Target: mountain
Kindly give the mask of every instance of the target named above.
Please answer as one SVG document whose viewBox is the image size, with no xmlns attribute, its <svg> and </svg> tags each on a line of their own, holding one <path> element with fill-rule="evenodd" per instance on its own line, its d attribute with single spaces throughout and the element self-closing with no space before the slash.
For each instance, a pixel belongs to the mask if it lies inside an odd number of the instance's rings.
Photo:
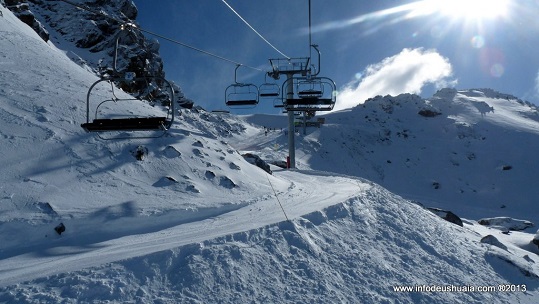
<svg viewBox="0 0 539 304">
<path fill-rule="evenodd" d="M 473 89 L 467 90 L 443 89 L 427 100 L 415 95 L 378 96 L 349 111 L 328 115 L 324 127 L 306 137 L 305 143 L 302 148 L 309 157 L 304 161 L 311 169 L 336 171 L 343 174 L 365 177 L 409 199 L 451 210 L 468 218 L 479 218 L 505 215 L 539 222 L 539 212 L 535 198 L 539 196 L 539 189 L 534 175 L 539 169 L 536 153 L 539 148 L 539 113 L 537 107 L 511 96 L 488 89 Z"/>
<path fill-rule="evenodd" d="M 162 59 L 159 54 L 160 44 L 156 39 L 149 39 L 140 31 L 136 22 L 138 10 L 134 3 L 129 0 L 54 1 L 32 0 L 8 0 L 3 4 L 10 10 L 22 21 L 28 25 L 45 41 L 65 51 L 67 56 L 76 63 L 88 70 L 101 76 L 108 75 L 120 76 L 125 71 L 134 72 L 138 76 L 148 76 L 166 78 Z M 173 83 L 176 100 L 180 106 L 188 108 L 193 107 L 193 101 L 185 97 L 179 86 Z M 148 87 L 136 88 L 137 92 L 144 92 Z M 115 62 L 114 58 L 116 51 L 118 56 Z M 159 88 L 164 87 L 158 83 Z"/>
<path fill-rule="evenodd" d="M 47 42 L 5 8 L 0 6 L 0 66 L 4 67 L 0 79 L 0 243 L 0 303 L 233 303 L 338 302 L 361 303 L 535 303 L 539 288 L 539 249 L 532 242 L 535 230 L 527 220 L 536 220 L 531 204 L 519 211 L 518 204 L 527 204 L 518 191 L 533 196 L 532 170 L 537 162 L 521 149 L 520 158 L 515 147 L 534 146 L 536 117 L 535 107 L 490 90 L 443 90 L 427 101 L 413 95 L 377 97 L 356 108 L 326 115 L 321 129 L 309 128 L 306 135 L 298 134 L 298 170 L 284 170 L 271 164 L 272 175 L 249 163 L 241 154 L 252 152 L 268 162 L 283 161 L 285 154 L 284 117 L 257 115 L 241 117 L 224 113 L 209 113 L 199 108 L 183 109 L 168 133 L 160 137 L 117 140 L 103 140 L 79 127 L 86 119 L 86 92 L 98 77 L 86 68 L 73 62 L 71 56 L 52 41 Z M 509 197 L 505 208 L 488 203 L 489 194 L 475 191 L 454 194 L 453 190 L 463 185 L 459 177 L 475 189 L 492 184 L 500 190 L 496 197 Z M 463 227 L 446 221 L 423 207 L 448 207 L 462 217 Z M 121 110 L 152 116 L 161 110 L 142 101 L 134 101 Z M 493 214 L 500 217 L 478 224 L 479 218 Z M 408 187 L 400 185 L 393 174 L 401 174 Z M 117 97 L 128 97 L 120 90 L 116 90 Z M 415 163 L 406 165 L 406 157 Z M 432 180 L 440 182 L 437 190 Z"/>
</svg>

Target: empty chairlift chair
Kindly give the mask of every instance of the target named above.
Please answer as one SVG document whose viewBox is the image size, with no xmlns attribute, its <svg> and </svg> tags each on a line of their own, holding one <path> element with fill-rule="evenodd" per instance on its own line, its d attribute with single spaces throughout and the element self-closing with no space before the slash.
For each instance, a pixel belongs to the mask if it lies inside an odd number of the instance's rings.
<svg viewBox="0 0 539 304">
<path fill-rule="evenodd" d="M 257 86 L 253 84 L 245 83 L 239 83 L 236 78 L 237 70 L 241 65 L 237 65 L 235 72 L 235 83 L 227 87 L 225 91 L 225 104 L 229 107 L 234 108 L 238 108 L 243 109 L 256 107 L 259 101 L 259 91 Z"/>
<path fill-rule="evenodd" d="M 288 82 L 292 81 L 295 91 L 284 98 L 283 99 L 283 104 L 286 110 L 291 111 L 331 111 L 335 105 L 337 92 L 335 83 L 330 78 L 324 77 L 294 77 L 286 80 L 282 87 L 285 88 L 288 86 Z M 283 96 L 285 96 L 285 92 L 283 92 Z"/>
<path fill-rule="evenodd" d="M 129 24 L 123 24 L 117 36 L 114 53 L 113 70 L 109 75 L 103 77 L 91 85 L 87 93 L 86 110 L 86 122 L 80 125 L 85 131 L 101 133 L 106 132 L 135 131 L 160 131 L 160 134 L 149 134 L 130 136 L 121 136 L 109 138 L 99 137 L 106 139 L 149 137 L 158 137 L 163 135 L 171 126 L 174 120 L 174 91 L 171 84 L 165 78 L 149 75 L 138 77 L 134 72 L 119 72 L 117 66 L 119 46 L 121 38 L 131 38 L 139 42 L 139 37 L 135 34 L 136 26 Z M 92 111 L 94 115 L 93 120 L 90 118 Z M 155 112 L 158 114 L 147 114 L 151 112 Z M 159 111 L 152 111 L 158 107 Z M 136 113 L 139 109 L 141 113 Z"/>
<path fill-rule="evenodd" d="M 174 118 L 174 95 L 172 87 L 168 81 L 163 78 L 157 77 L 135 77 L 128 80 L 124 77 L 106 77 L 95 82 L 90 88 L 87 95 L 87 114 L 86 122 L 80 125 L 86 132 L 96 132 L 100 133 L 105 132 L 134 131 L 159 131 L 159 134 L 149 135 L 150 134 L 132 136 L 135 137 L 157 137 L 161 136 L 169 129 L 173 122 Z M 144 83 L 149 92 L 137 97 L 122 92 L 122 97 L 118 97 L 116 91 L 119 91 L 117 85 L 121 86 L 127 81 L 130 83 Z M 156 114 L 150 115 L 139 113 L 137 114 L 135 109 L 141 110 L 145 107 L 153 109 L 160 108 L 161 115 Z M 94 116 L 92 121 L 90 117 L 92 112 Z M 152 83 L 157 85 L 152 87 Z"/>
<path fill-rule="evenodd" d="M 266 73 L 265 79 L 265 83 L 261 84 L 259 87 L 259 96 L 260 98 L 269 99 L 274 99 L 280 97 L 280 87 L 277 83 L 273 82 L 269 82 L 267 81 L 267 77 L 268 75 Z"/>
</svg>

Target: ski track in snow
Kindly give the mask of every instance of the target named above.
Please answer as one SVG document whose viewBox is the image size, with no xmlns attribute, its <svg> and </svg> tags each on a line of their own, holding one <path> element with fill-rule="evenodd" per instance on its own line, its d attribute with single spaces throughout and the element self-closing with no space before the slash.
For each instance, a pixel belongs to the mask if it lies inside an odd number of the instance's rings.
<svg viewBox="0 0 539 304">
<path fill-rule="evenodd" d="M 182 224 L 152 233 L 146 233 L 122 237 L 109 241 L 78 244 L 73 246 L 61 245 L 42 248 L 30 253 L 4 259 L 0 261 L 1 276 L 0 285 L 4 286 L 61 272 L 66 272 L 110 262 L 147 254 L 219 237 L 279 222 L 284 220 L 284 216 L 276 202 L 272 204 L 268 201 L 260 201 L 244 206 L 236 206 L 237 210 L 228 210 L 222 214 L 193 214 L 189 219 L 190 223 Z M 287 192 L 280 199 L 285 202 L 284 207 L 289 217 L 294 218 L 323 208 L 336 201 L 346 201 L 352 193 L 364 191 L 370 187 L 366 184 L 355 183 L 351 180 L 334 177 L 319 178 L 286 172 L 281 172 L 284 177 L 293 179 L 297 183 L 307 186 Z M 94 258 L 99 255 L 98 261 Z"/>
</svg>

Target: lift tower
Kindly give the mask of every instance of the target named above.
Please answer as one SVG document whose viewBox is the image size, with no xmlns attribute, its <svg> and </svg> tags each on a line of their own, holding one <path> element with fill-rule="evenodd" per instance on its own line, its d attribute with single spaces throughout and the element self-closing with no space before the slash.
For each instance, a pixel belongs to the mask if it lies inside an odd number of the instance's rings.
<svg viewBox="0 0 539 304">
<path fill-rule="evenodd" d="M 294 114 L 295 110 L 294 107 L 288 107 L 286 101 L 294 99 L 294 75 L 299 75 L 306 76 L 310 71 L 310 60 L 309 56 L 304 58 L 292 58 L 270 59 L 269 60 L 273 70 L 267 74 L 277 80 L 282 75 L 286 75 L 287 79 L 282 87 L 283 92 L 282 97 L 283 103 L 275 107 L 282 107 L 286 109 L 288 116 L 288 142 L 289 152 L 290 168 L 295 168 L 295 135 Z"/>
</svg>

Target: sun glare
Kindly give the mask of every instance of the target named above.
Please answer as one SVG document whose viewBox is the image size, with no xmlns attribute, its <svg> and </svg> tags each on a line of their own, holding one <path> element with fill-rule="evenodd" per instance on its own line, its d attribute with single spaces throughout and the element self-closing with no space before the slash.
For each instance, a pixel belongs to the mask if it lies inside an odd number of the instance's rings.
<svg viewBox="0 0 539 304">
<path fill-rule="evenodd" d="M 492 19 L 505 16 L 508 10 L 508 4 L 509 0 L 424 0 L 424 4 L 428 6 L 428 10 L 435 11 L 453 18 L 478 19 Z"/>
</svg>

